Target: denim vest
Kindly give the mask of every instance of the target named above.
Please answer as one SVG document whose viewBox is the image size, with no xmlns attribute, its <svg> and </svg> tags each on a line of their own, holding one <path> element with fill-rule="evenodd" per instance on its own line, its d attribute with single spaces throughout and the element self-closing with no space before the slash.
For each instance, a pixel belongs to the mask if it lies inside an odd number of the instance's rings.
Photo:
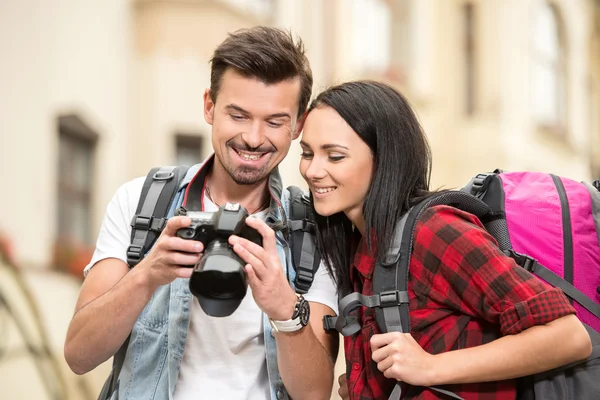
<svg viewBox="0 0 600 400">
<path fill-rule="evenodd" d="M 193 297 L 189 289 L 189 279 L 177 279 L 170 284 L 159 287 L 139 316 L 133 327 L 125 359 L 119 378 L 118 388 L 111 399 L 172 399 L 177 381 L 188 331 L 190 306 Z M 276 349 L 276 343 L 267 316 L 263 313 L 265 352 L 271 396 L 271 400 L 290 399 L 284 386 L 278 369 Z M 267 222 L 286 221 L 289 212 L 288 191 L 283 189 L 279 173 L 276 169 L 269 178 L 269 189 L 272 197 L 270 210 L 267 217 Z M 182 204 L 186 187 L 194 177 L 204 179 L 205 167 L 213 161 L 211 156 L 204 163 L 196 165 L 189 170 L 171 205 L 169 216 L 174 215 L 174 211 Z M 278 254 L 291 286 L 294 287 L 295 272 L 294 268 L 287 268 L 291 255 L 287 240 L 281 232 L 276 232 Z M 236 318 L 234 313 L 230 318 Z"/>
</svg>

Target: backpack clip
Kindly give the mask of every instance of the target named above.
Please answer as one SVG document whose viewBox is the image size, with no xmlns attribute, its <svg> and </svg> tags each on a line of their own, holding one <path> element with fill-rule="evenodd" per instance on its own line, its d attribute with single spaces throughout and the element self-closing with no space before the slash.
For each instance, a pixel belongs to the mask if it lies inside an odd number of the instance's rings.
<svg viewBox="0 0 600 400">
<path fill-rule="evenodd" d="M 135 265 L 141 261 L 143 257 L 143 247 L 141 246 L 132 244 L 128 247 L 127 252 L 127 261 L 130 266 Z"/>
<path fill-rule="evenodd" d="M 337 317 L 330 315 L 325 315 L 323 318 L 323 327 L 325 331 L 337 330 L 335 326 L 337 321 Z"/>
<path fill-rule="evenodd" d="M 390 307 L 395 307 L 399 306 L 404 303 L 409 303 L 408 292 L 402 291 L 392 290 L 394 291 L 384 291 L 379 294 L 379 307 L 383 308 Z"/>
<path fill-rule="evenodd" d="M 535 273 L 536 267 L 538 265 L 538 261 L 530 256 L 518 253 L 511 249 L 503 251 L 504 254 L 511 258 L 520 266 L 529 272 Z"/>
<path fill-rule="evenodd" d="M 471 193 L 472 194 L 476 196 L 483 194 L 487 189 L 489 185 L 490 181 L 489 177 L 493 174 L 485 173 L 481 173 L 476 176 L 475 177 L 472 184 Z"/>
<path fill-rule="evenodd" d="M 301 220 L 289 220 L 288 222 L 289 230 L 293 232 L 296 231 L 301 231 L 306 232 L 312 235 L 316 235 L 316 227 L 315 223 L 307 219 L 303 219 Z"/>
<path fill-rule="evenodd" d="M 151 231 L 156 232 L 162 232 L 166 224 L 167 218 L 156 218 L 152 216 L 147 217 L 140 215 L 135 215 L 132 220 L 131 224 L 132 228 L 139 230 Z"/>
</svg>

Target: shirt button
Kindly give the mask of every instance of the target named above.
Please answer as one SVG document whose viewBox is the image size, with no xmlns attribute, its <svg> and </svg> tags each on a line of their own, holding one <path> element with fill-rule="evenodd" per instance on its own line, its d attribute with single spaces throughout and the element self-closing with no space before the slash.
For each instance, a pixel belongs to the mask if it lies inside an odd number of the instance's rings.
<svg viewBox="0 0 600 400">
<path fill-rule="evenodd" d="M 358 363 L 354 363 L 353 365 L 353 369 L 355 370 L 359 370 L 360 369 L 360 365 Z"/>
<path fill-rule="evenodd" d="M 283 391 L 284 390 L 278 389 L 280 390 L 277 390 L 276 396 L 278 400 L 283 400 L 285 399 L 285 395 Z"/>
</svg>

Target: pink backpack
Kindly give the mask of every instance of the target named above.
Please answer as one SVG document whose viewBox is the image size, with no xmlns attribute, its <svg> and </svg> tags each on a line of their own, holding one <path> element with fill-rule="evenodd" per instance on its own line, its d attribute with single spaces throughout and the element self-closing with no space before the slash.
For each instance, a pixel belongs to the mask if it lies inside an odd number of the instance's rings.
<svg viewBox="0 0 600 400">
<path fill-rule="evenodd" d="M 485 224 L 486 228 L 498 241 L 501 249 L 515 259 L 520 265 L 555 287 L 560 287 L 573 301 L 580 320 L 600 332 L 600 181 L 588 184 L 549 174 L 529 172 L 504 172 L 497 170 L 493 173 L 477 175 L 464 190 L 483 200 L 498 218 L 489 220 Z"/>
<path fill-rule="evenodd" d="M 477 175 L 462 191 L 444 191 L 433 194 L 412 207 L 397 223 L 393 243 L 385 257 L 377 262 L 373 275 L 373 296 L 367 296 L 354 292 L 339 301 L 339 317 L 324 316 L 324 326 L 326 330 L 334 329 L 346 336 L 354 334 L 361 329 L 360 321 L 351 312 L 362 306 L 375 309 L 376 321 L 382 332 L 410 332 L 408 284 L 410 258 L 404 255 L 411 254 L 415 230 L 419 217 L 424 210 L 435 205 L 449 205 L 468 212 L 478 217 L 490 234 L 495 237 L 501 250 L 516 261 L 519 265 L 553 286 L 558 287 L 571 299 L 590 336 L 593 353 L 586 359 L 534 375 L 523 377 L 518 380 L 518 400 L 551 400 L 600 399 L 600 265 L 600 180 L 590 184 L 577 182 L 550 174 L 527 172 L 504 173 L 498 170 L 493 173 Z M 442 387 L 428 387 L 446 398 L 462 399 L 454 393 Z M 398 382 L 388 399 L 401 399 L 402 389 Z"/>
</svg>

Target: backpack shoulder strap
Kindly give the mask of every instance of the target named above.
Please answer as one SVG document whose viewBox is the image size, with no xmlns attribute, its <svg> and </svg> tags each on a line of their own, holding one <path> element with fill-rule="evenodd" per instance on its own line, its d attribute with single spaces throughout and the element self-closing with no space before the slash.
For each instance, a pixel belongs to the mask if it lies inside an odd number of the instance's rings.
<svg viewBox="0 0 600 400">
<path fill-rule="evenodd" d="M 392 244 L 388 250 L 383 260 L 378 260 L 373 274 L 373 292 L 381 297 L 381 305 L 376 308 L 376 320 L 382 332 L 390 332 L 394 331 L 408 333 L 410 332 L 410 323 L 408 311 L 408 293 L 407 288 L 409 276 L 409 268 L 417 222 L 422 214 L 427 208 L 438 205 L 449 205 L 473 214 L 480 218 L 484 218 L 491 213 L 490 207 L 479 199 L 467 193 L 459 191 L 446 191 L 433 194 L 411 208 L 400 220 L 397 224 Z"/>
<path fill-rule="evenodd" d="M 289 209 L 288 224 L 290 235 L 290 245 L 292 257 L 292 263 L 293 267 L 296 272 L 295 285 L 297 293 L 307 293 L 314 279 L 315 274 L 319 267 L 321 259 L 320 254 L 316 246 L 316 229 L 314 221 L 314 215 L 310 203 L 309 197 L 299 188 L 295 186 L 290 186 L 286 189 L 289 191 Z"/>
<path fill-rule="evenodd" d="M 166 225 L 168 211 L 175 195 L 179 188 L 181 182 L 187 173 L 188 167 L 184 166 L 177 167 L 173 166 L 166 166 L 151 169 L 148 174 L 144 183 L 136 212 L 131 222 L 132 229 L 131 236 L 131 243 L 127 251 L 127 262 L 131 268 L 141 261 L 147 252 L 152 246 Z"/>
<path fill-rule="evenodd" d="M 471 195 L 464 192 L 448 191 L 434 194 L 411 208 L 397 223 L 393 241 L 383 260 L 378 261 L 375 267 L 373 279 L 373 293 L 380 296 L 380 304 L 375 310 L 377 324 L 383 332 L 397 332 L 410 333 L 409 302 L 408 290 L 409 268 L 417 223 L 421 215 L 427 208 L 437 205 L 449 205 L 474 214 L 481 219 L 491 213 L 491 209 L 485 203 Z M 432 386 L 428 388 L 449 398 L 462 399 L 461 397 L 450 391 L 437 387 Z M 397 400 L 401 398 L 402 392 L 400 382 L 394 388 L 389 398 L 391 400 Z"/>
<path fill-rule="evenodd" d="M 166 225 L 169 208 L 189 167 L 185 166 L 176 167 L 172 166 L 152 168 L 149 172 L 145 180 L 135 214 L 132 220 L 131 243 L 127 251 L 127 258 L 128 263 L 131 269 L 144 258 L 146 253 L 152 246 Z M 123 366 L 129 343 L 130 337 L 129 335 L 113 357 L 113 364 L 112 369 L 102 388 L 98 400 L 108 400 L 118 388 L 120 371 Z"/>
<path fill-rule="evenodd" d="M 465 192 L 457 191 L 444 191 L 432 195 L 411 208 L 399 221 L 396 226 L 393 241 L 383 260 L 377 260 L 373 276 L 373 295 L 365 296 L 359 293 L 351 293 L 339 301 L 339 317 L 329 317 L 324 319 L 324 326 L 326 330 L 336 329 L 346 337 L 360 331 L 360 322 L 350 313 L 360 306 L 375 308 L 377 323 L 382 332 L 410 332 L 410 323 L 408 309 L 409 298 L 407 288 L 409 276 L 409 268 L 416 225 L 423 211 L 429 207 L 437 205 L 449 205 L 471 213 L 480 218 L 485 218 L 492 214 L 489 206 L 479 199 Z"/>
</svg>

